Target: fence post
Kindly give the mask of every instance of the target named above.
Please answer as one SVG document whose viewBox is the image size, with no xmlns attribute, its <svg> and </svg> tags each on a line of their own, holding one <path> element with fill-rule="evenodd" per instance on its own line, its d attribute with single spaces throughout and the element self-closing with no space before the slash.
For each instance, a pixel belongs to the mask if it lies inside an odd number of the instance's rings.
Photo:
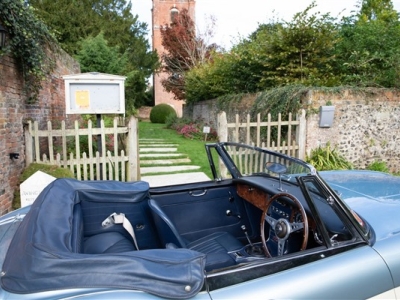
<svg viewBox="0 0 400 300">
<path fill-rule="evenodd" d="M 300 115 L 298 115 L 299 121 L 298 132 L 297 130 L 298 148 L 299 152 L 298 154 L 298 158 L 303 160 L 305 159 L 306 145 L 306 124 L 307 126 L 306 117 L 306 113 L 304 109 L 302 109 Z"/>
<path fill-rule="evenodd" d="M 217 130 L 219 142 L 227 142 L 228 140 L 228 131 L 226 113 L 223 111 L 217 115 L 217 126 L 218 126 Z"/>
<path fill-rule="evenodd" d="M 25 143 L 25 159 L 26 167 L 28 167 L 33 161 L 33 151 L 32 136 L 30 131 L 32 126 L 31 121 L 28 121 L 28 127 L 27 125 L 24 129 Z"/>
<path fill-rule="evenodd" d="M 127 170 L 127 181 L 133 181 L 140 180 L 140 163 L 139 156 L 138 133 L 138 120 L 132 115 L 128 124 L 128 130 L 127 145 L 129 164 Z"/>
</svg>

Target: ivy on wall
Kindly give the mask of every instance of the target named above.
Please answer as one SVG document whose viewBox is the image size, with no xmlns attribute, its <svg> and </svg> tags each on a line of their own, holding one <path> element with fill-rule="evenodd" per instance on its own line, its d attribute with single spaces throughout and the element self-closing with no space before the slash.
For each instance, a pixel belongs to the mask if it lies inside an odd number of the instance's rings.
<svg viewBox="0 0 400 300">
<path fill-rule="evenodd" d="M 35 17 L 30 6 L 22 0 L 0 0 L 0 22 L 8 30 L 8 41 L 3 49 L 0 49 L 0 57 L 6 55 L 12 55 L 16 60 L 22 73 L 24 81 L 24 90 L 27 96 L 26 103 L 34 103 L 38 100 L 38 95 L 42 87 L 42 82 L 50 72 L 55 64 L 49 52 L 56 50 L 56 41 L 42 22 Z"/>
<path fill-rule="evenodd" d="M 313 87 L 295 84 L 272 88 L 256 93 L 254 103 L 251 108 L 251 114 L 254 118 L 259 112 L 261 115 L 262 121 L 265 121 L 268 114 L 271 114 L 272 119 L 277 119 L 279 112 L 283 120 L 287 119 L 289 113 L 297 114 L 299 110 L 303 108 L 306 109 L 308 114 L 318 113 L 319 111 L 310 107 L 303 101 L 308 94 L 314 92 L 321 92 L 327 95 L 342 95 L 345 91 L 350 91 L 352 95 L 358 95 L 365 99 L 369 99 L 373 96 L 381 95 L 383 90 L 390 91 L 398 91 L 395 89 L 391 89 L 360 87 L 338 86 L 340 87 Z M 220 110 L 227 110 L 233 104 L 238 103 L 249 94 L 244 93 L 240 94 L 233 94 L 222 96 L 217 98 L 217 108 Z M 331 105 L 329 99 L 324 105 Z"/>
<path fill-rule="evenodd" d="M 288 85 L 269 89 L 257 93 L 251 109 L 251 113 L 254 117 L 259 113 L 261 113 L 263 119 L 269 112 L 274 119 L 276 119 L 279 112 L 284 120 L 291 113 L 297 113 L 302 106 L 301 101 L 303 98 L 312 88 L 301 85 Z M 248 94 L 233 94 L 231 95 L 227 95 L 217 98 L 217 106 L 220 110 L 224 110 L 229 107 L 233 103 L 238 103 Z"/>
</svg>

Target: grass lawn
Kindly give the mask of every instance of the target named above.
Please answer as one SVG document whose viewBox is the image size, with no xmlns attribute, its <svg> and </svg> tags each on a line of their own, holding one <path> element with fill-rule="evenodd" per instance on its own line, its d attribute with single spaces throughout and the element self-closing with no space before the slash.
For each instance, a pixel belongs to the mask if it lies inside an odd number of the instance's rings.
<svg viewBox="0 0 400 300">
<path fill-rule="evenodd" d="M 165 128 L 165 124 L 156 124 L 149 122 L 145 121 L 141 121 L 138 125 L 139 129 L 139 139 L 162 139 L 170 143 L 177 144 L 178 146 L 178 153 L 186 154 L 191 161 L 190 165 L 200 166 L 199 172 L 203 172 L 212 179 L 212 177 L 205 149 L 205 141 L 196 140 L 192 140 L 185 138 L 174 130 Z"/>
</svg>

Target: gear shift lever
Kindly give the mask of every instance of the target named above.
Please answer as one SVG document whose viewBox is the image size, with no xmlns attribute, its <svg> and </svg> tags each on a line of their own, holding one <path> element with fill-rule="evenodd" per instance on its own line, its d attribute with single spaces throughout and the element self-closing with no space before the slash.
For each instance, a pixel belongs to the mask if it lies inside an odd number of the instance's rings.
<svg viewBox="0 0 400 300">
<path fill-rule="evenodd" d="M 253 246 L 253 244 L 250 239 L 248 234 L 247 229 L 245 225 L 242 225 L 241 228 L 245 235 L 248 241 L 251 246 L 252 248 Z"/>
<path fill-rule="evenodd" d="M 242 225 L 241 228 L 245 235 L 250 246 L 248 247 L 246 247 L 246 251 L 249 255 L 254 256 L 261 256 L 263 255 L 262 248 L 258 245 L 254 245 L 251 241 L 248 234 L 247 229 L 245 225 Z"/>
</svg>

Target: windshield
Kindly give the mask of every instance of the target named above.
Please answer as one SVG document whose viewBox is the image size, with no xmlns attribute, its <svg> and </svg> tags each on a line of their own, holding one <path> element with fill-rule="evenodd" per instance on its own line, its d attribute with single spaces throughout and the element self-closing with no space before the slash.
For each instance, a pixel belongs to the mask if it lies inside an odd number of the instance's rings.
<svg viewBox="0 0 400 300">
<path fill-rule="evenodd" d="M 286 155 L 253 146 L 235 143 L 222 143 L 221 146 L 230 161 L 227 173 L 234 177 L 239 177 L 253 175 L 264 175 L 278 178 L 281 176 L 281 180 L 294 181 L 296 176 L 303 175 L 316 174 L 315 169 L 310 165 L 298 159 L 290 157 Z"/>
</svg>

